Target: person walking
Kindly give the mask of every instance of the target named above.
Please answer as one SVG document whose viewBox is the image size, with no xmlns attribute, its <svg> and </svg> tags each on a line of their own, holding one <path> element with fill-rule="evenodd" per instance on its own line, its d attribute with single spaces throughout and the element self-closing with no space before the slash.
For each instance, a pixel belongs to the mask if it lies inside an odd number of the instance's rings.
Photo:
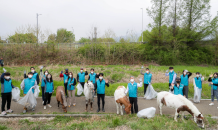
<svg viewBox="0 0 218 130">
<path fill-rule="evenodd" d="M 43 81 L 45 85 L 45 90 L 44 88 L 45 92 L 44 90 L 45 96 L 45 100 L 43 106 L 44 104 L 44 109 L 46 109 L 46 103 L 47 105 L 47 106 L 51 108 L 52 106 L 50 104 L 52 94 L 54 91 L 54 85 L 52 77 L 53 76 L 49 73 L 48 75 L 47 73 L 46 79 L 43 80 L 45 81 Z"/>
<path fill-rule="evenodd" d="M 76 83 L 77 83 L 75 78 L 73 78 L 73 74 L 71 71 L 69 74 L 67 87 L 68 93 L 68 107 L 70 107 L 73 100 L 73 106 L 76 106 L 76 102 L 75 91 L 75 87 Z"/>
<path fill-rule="evenodd" d="M 170 67 L 169 66 L 169 70 L 167 70 L 165 74 L 165 76 L 169 76 L 169 89 L 171 93 L 173 93 L 173 89 L 172 89 L 174 85 L 177 74 L 174 72 L 174 68 L 173 67 Z M 170 71 L 168 74 L 168 72 L 170 69 Z"/>
<path fill-rule="evenodd" d="M 140 83 L 136 83 L 133 76 L 130 76 L 130 82 L 128 83 L 127 90 L 125 92 L 126 96 L 129 91 L 129 100 L 131 104 L 131 112 L 132 114 L 136 113 L 137 115 L 138 111 L 138 107 L 137 98 L 137 93 L 138 87 L 142 87 L 142 80 L 141 78 L 139 79 Z"/>
<path fill-rule="evenodd" d="M 217 88 L 218 84 L 218 74 L 216 71 L 212 76 L 211 74 L 208 80 L 209 83 L 210 81 L 211 87 L 211 100 L 212 102 L 208 105 L 213 106 L 214 104 L 214 97 L 216 97 L 217 98 L 217 102 L 218 102 L 218 92 Z"/>
<path fill-rule="evenodd" d="M 143 76 L 144 74 L 144 95 L 146 92 L 147 88 L 150 83 L 151 85 L 152 75 L 149 71 L 149 68 L 146 68 L 146 73 L 144 73 L 142 72 L 143 66 L 141 69 L 141 72 L 140 72 Z"/>
<path fill-rule="evenodd" d="M 86 72 L 83 72 L 83 68 L 81 68 L 79 73 L 77 75 L 77 79 L 78 83 L 80 83 L 84 89 L 85 79 L 85 75 L 88 75 L 88 73 L 85 68 L 84 71 Z"/>
<path fill-rule="evenodd" d="M 99 80 L 97 80 L 97 81 L 94 85 L 94 89 L 95 93 L 97 88 L 97 101 L 98 107 L 97 112 L 101 111 L 100 110 L 100 99 L 102 99 L 102 111 L 105 112 L 104 106 L 105 104 L 105 86 L 109 87 L 109 84 L 107 78 L 105 81 L 103 78 L 103 73 L 100 73 L 99 76 Z"/>
<path fill-rule="evenodd" d="M 185 96 L 188 100 L 188 96 L 189 86 L 188 88 L 189 82 L 189 77 L 193 74 L 190 72 L 187 71 L 189 70 L 183 70 L 183 74 L 180 76 L 181 80 L 181 84 L 185 85 L 184 86 L 183 90 L 184 98 Z"/>
</svg>

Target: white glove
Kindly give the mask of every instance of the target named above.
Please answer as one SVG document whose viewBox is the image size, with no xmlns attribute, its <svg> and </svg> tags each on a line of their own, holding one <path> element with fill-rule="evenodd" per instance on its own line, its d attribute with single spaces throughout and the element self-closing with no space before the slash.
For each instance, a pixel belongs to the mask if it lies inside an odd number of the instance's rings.
<svg viewBox="0 0 218 130">
<path fill-rule="evenodd" d="M 143 67 L 142 65 L 141 69 L 145 68 Z"/>
<path fill-rule="evenodd" d="M 26 74 L 26 70 L 24 70 L 24 74 Z"/>
<path fill-rule="evenodd" d="M 43 66 L 41 66 L 40 69 L 43 69 Z"/>
<path fill-rule="evenodd" d="M 148 84 L 151 85 L 151 83 Z"/>
<path fill-rule="evenodd" d="M 202 74 L 198 75 L 201 77 L 199 78 L 202 78 Z"/>
<path fill-rule="evenodd" d="M 142 82 L 142 78 L 140 78 L 139 81 Z"/>
<path fill-rule="evenodd" d="M 3 69 L 4 73 L 7 71 L 4 67 Z"/>
<path fill-rule="evenodd" d="M 166 70 L 166 73 L 170 72 L 168 71 L 170 70 Z"/>
<path fill-rule="evenodd" d="M 189 70 L 185 70 L 186 74 L 188 71 Z"/>
</svg>

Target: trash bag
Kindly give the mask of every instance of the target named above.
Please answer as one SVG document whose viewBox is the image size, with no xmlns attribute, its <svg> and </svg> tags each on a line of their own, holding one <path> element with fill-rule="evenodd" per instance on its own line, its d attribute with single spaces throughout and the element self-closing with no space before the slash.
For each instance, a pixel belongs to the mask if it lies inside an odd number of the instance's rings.
<svg viewBox="0 0 218 130">
<path fill-rule="evenodd" d="M 12 89 L 12 100 L 16 102 L 20 99 L 20 89 L 17 87 L 16 87 Z"/>
<path fill-rule="evenodd" d="M 80 96 L 83 92 L 83 88 L 81 84 L 80 83 L 76 86 L 77 90 L 77 95 L 79 95 Z"/>
<path fill-rule="evenodd" d="M 194 96 L 193 101 L 196 102 L 200 102 L 201 98 L 201 93 L 202 89 L 200 89 L 196 86 L 195 81 L 196 80 L 193 80 L 194 88 Z"/>
<path fill-rule="evenodd" d="M 157 96 L 157 92 L 154 90 L 152 85 L 150 84 L 149 84 L 145 94 L 144 97 L 144 98 L 148 99 L 152 99 L 156 97 Z"/>
<path fill-rule="evenodd" d="M 38 98 L 38 96 L 40 92 L 40 91 L 38 84 L 34 90 L 34 97 L 37 98 Z"/>
<path fill-rule="evenodd" d="M 142 110 L 137 113 L 137 116 L 140 118 L 148 118 L 149 119 L 154 117 L 155 116 L 156 108 L 152 107 L 148 108 Z"/>
<path fill-rule="evenodd" d="M 37 104 L 36 98 L 35 97 L 32 91 L 32 86 L 30 89 L 24 97 L 17 102 L 17 103 L 22 105 L 26 107 L 34 108 Z"/>
</svg>

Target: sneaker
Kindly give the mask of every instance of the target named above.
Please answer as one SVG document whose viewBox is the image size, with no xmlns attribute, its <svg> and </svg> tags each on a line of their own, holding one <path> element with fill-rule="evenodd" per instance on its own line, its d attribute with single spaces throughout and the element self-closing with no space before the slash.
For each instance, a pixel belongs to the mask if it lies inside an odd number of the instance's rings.
<svg viewBox="0 0 218 130">
<path fill-rule="evenodd" d="M 10 109 L 5 112 L 9 113 L 13 113 L 13 110 Z"/>
<path fill-rule="evenodd" d="M 44 110 L 46 110 L 46 106 L 44 106 Z"/>
<path fill-rule="evenodd" d="M 52 107 L 49 103 L 47 106 L 51 108 Z"/>
<path fill-rule="evenodd" d="M 42 104 L 43 106 L 44 102 L 43 100 Z"/>
<path fill-rule="evenodd" d="M 71 105 L 67 106 L 70 107 L 70 106 Z"/>
<path fill-rule="evenodd" d="M 28 110 L 23 110 L 24 115 L 27 111 Z"/>
<path fill-rule="evenodd" d="M 208 104 L 211 106 L 215 104 L 213 103 Z"/>
<path fill-rule="evenodd" d="M 100 111 L 100 108 L 98 108 L 97 113 Z"/>
<path fill-rule="evenodd" d="M 6 115 L 8 114 L 4 111 L 0 114 L 2 115 Z"/>
<path fill-rule="evenodd" d="M 102 111 L 105 112 L 105 110 L 106 109 L 102 108 Z"/>
<path fill-rule="evenodd" d="M 76 106 L 76 104 L 73 104 L 73 106 Z"/>
</svg>

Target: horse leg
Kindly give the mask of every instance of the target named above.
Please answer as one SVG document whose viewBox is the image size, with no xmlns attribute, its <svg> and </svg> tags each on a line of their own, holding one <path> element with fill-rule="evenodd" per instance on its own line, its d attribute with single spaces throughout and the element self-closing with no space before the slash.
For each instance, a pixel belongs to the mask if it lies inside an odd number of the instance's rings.
<svg viewBox="0 0 218 130">
<path fill-rule="evenodd" d="M 120 107 L 121 115 L 123 115 L 123 108 L 121 104 L 120 103 Z"/>
<path fill-rule="evenodd" d="M 184 118 L 184 111 L 182 111 L 182 120 L 185 121 Z"/>
<path fill-rule="evenodd" d="M 160 115 L 162 115 L 162 110 L 163 104 L 161 102 L 159 106 Z"/>
<path fill-rule="evenodd" d="M 60 102 L 58 101 L 57 100 L 58 104 L 58 109 L 59 107 Z"/>
<path fill-rule="evenodd" d="M 176 110 L 174 119 L 177 123 L 177 118 L 178 114 L 177 109 L 176 107 L 175 112 Z"/>
<path fill-rule="evenodd" d="M 85 112 L 87 112 L 88 104 L 88 100 L 86 100 L 86 107 Z"/>
<path fill-rule="evenodd" d="M 91 112 L 93 110 L 92 106 L 92 102 L 90 103 L 91 107 Z"/>
<path fill-rule="evenodd" d="M 119 104 L 116 102 L 115 101 L 117 109 L 117 114 L 119 114 Z"/>
</svg>

